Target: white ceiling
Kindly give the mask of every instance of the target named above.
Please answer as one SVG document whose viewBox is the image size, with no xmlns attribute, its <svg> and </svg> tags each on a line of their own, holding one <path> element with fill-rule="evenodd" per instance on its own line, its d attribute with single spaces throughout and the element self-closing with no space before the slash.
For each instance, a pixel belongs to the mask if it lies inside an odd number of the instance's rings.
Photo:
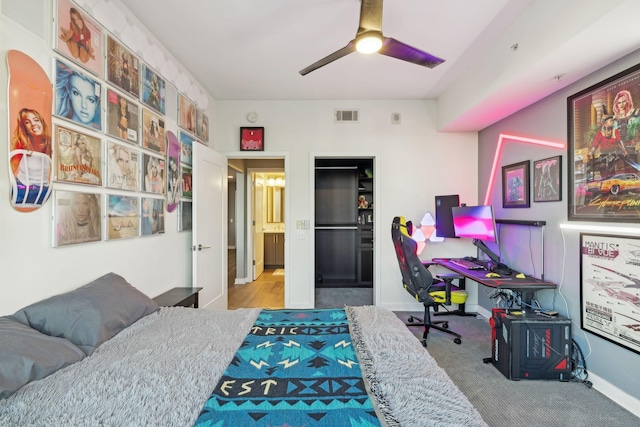
<svg viewBox="0 0 640 427">
<path fill-rule="evenodd" d="M 377 54 L 369 55 L 354 53 L 302 77 L 300 70 L 346 45 L 356 35 L 360 9 L 360 0 L 121 0 L 216 100 L 303 100 L 338 99 L 364 100 L 411 99 L 438 99 L 438 128 L 449 131 L 477 131 L 573 82 L 640 47 L 640 0 L 388 0 L 384 3 L 382 29 L 385 36 L 394 38 L 446 60 L 444 64 L 431 69 Z"/>
</svg>

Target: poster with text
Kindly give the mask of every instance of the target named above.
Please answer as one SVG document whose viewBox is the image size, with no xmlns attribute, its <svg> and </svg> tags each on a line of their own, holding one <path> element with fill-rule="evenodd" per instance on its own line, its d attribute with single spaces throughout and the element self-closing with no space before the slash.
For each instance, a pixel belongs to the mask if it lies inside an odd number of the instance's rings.
<svg viewBox="0 0 640 427">
<path fill-rule="evenodd" d="M 55 139 L 55 156 L 56 180 L 74 183 L 102 186 L 102 175 L 101 171 L 102 161 L 102 144 L 101 139 L 60 126 L 56 126 Z"/>
<path fill-rule="evenodd" d="M 581 233 L 581 328 L 639 354 L 640 352 L 640 238 L 606 235 L 594 235 Z"/>
</svg>

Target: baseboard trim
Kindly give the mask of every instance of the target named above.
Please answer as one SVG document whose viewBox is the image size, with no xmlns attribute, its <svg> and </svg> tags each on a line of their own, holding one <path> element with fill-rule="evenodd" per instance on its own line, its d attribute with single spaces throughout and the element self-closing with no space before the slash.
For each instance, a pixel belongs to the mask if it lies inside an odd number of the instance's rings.
<svg viewBox="0 0 640 427">
<path fill-rule="evenodd" d="M 640 418 L 640 400 L 630 395 L 609 382 L 589 371 L 588 379 L 592 382 L 594 388 L 605 396 L 636 416 Z"/>
<path fill-rule="evenodd" d="M 244 278 L 240 278 L 236 277 L 234 281 L 234 285 L 242 285 L 248 283 L 248 281 L 246 277 Z"/>
</svg>

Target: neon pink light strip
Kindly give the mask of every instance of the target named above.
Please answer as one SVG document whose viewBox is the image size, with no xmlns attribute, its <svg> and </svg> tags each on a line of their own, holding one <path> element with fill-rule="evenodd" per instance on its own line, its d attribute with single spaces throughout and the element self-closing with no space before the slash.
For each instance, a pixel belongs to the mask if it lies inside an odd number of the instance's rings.
<svg viewBox="0 0 640 427">
<path fill-rule="evenodd" d="M 490 200 L 491 198 L 493 185 L 502 151 L 503 140 L 509 140 L 526 143 L 545 146 L 560 149 L 566 149 L 566 142 L 556 142 L 512 135 L 500 133 L 498 142 L 495 153 L 492 167 L 485 197 L 484 205 L 490 204 Z"/>
</svg>

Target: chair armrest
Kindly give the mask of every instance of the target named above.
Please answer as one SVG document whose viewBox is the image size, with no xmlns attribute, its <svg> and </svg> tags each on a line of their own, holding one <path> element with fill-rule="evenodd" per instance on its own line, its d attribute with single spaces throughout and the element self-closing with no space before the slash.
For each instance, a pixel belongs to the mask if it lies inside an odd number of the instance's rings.
<svg viewBox="0 0 640 427">
<path fill-rule="evenodd" d="M 439 274 L 435 276 L 441 280 L 445 283 L 445 301 L 444 305 L 451 305 L 451 294 L 452 286 L 455 290 L 460 289 L 452 285 L 453 280 L 457 280 L 464 279 L 464 276 L 454 273 L 447 274 Z"/>
</svg>

